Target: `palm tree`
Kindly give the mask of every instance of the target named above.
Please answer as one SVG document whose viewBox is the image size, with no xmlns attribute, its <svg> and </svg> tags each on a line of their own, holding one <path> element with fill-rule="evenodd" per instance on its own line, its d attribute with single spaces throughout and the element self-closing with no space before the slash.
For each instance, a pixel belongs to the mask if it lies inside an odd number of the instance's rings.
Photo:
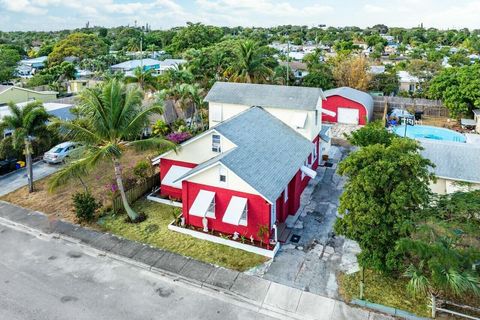
<svg viewBox="0 0 480 320">
<path fill-rule="evenodd" d="M 140 67 L 138 67 L 133 70 L 133 74 L 132 76 L 128 76 L 125 78 L 125 82 L 128 83 L 136 83 L 140 86 L 142 90 L 149 90 L 154 91 L 156 88 L 157 81 L 153 75 L 152 73 L 152 69 L 148 70 L 144 70 Z"/>
<path fill-rule="evenodd" d="M 256 42 L 250 40 L 246 40 L 240 44 L 235 53 L 236 57 L 233 64 L 225 70 L 225 76 L 234 82 L 259 83 L 266 83 L 272 75 L 272 70 L 264 64 L 263 56 Z"/>
<path fill-rule="evenodd" d="M 139 149 L 155 149 L 162 148 L 175 149 L 174 144 L 162 138 L 156 137 L 142 140 L 138 139 L 147 125 L 149 115 L 161 113 L 163 109 L 160 105 L 156 104 L 150 107 L 142 108 L 143 93 L 135 86 L 128 86 L 116 79 L 112 79 L 98 87 L 82 91 L 79 100 L 80 104 L 79 109 L 83 117 L 89 119 L 89 125 L 80 125 L 76 122 L 70 122 L 58 120 L 54 122 L 54 125 L 64 129 L 72 140 L 81 143 L 86 147 L 82 158 L 72 161 L 69 165 L 62 169 L 50 179 L 49 186 L 51 191 L 73 178 L 77 178 L 85 175 L 101 161 L 109 160 L 113 164 L 116 181 L 126 213 L 132 222 L 139 222 L 140 215 L 131 209 L 124 190 L 120 160 L 125 149 L 131 147 Z"/>
<path fill-rule="evenodd" d="M 50 117 L 40 101 L 36 101 L 27 104 L 26 106 L 22 108 L 11 102 L 8 106 L 11 114 L 4 117 L 0 124 L 0 130 L 1 134 L 6 129 L 13 131 L 13 145 L 16 150 L 23 148 L 26 160 L 28 179 L 29 193 L 34 192 L 33 179 L 32 156 L 33 151 L 32 144 L 32 137 L 39 137 L 45 135 L 47 130 L 46 126 L 46 122 Z"/>
</svg>

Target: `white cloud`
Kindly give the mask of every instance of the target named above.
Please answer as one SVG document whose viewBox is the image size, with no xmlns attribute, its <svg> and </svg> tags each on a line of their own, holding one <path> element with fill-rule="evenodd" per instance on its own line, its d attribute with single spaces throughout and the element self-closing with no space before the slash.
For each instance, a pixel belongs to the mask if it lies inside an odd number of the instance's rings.
<svg viewBox="0 0 480 320">
<path fill-rule="evenodd" d="M 49 12 L 45 9 L 40 8 L 33 4 L 31 1 L 27 0 L 17 0 L 13 1 L 7 0 L 2 0 L 0 3 L 5 9 L 9 11 L 28 14 L 33 15 L 40 15 L 48 13 Z"/>
<path fill-rule="evenodd" d="M 309 5 L 286 1 L 264 0 L 195 0 L 201 11 L 200 17 L 207 22 L 218 24 L 223 20 L 224 24 L 235 25 L 244 25 L 269 26 L 281 24 L 306 24 L 319 23 L 328 14 L 334 11 L 334 7 L 316 3 Z"/>
<path fill-rule="evenodd" d="M 365 4 L 363 8 L 367 13 L 383 13 L 387 12 L 387 9 L 384 7 L 379 6 L 370 4 Z"/>
</svg>

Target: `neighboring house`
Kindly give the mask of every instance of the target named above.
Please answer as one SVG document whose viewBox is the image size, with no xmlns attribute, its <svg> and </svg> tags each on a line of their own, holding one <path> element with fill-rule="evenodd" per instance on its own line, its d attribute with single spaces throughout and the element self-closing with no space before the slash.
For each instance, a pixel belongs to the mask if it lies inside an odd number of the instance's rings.
<svg viewBox="0 0 480 320">
<path fill-rule="evenodd" d="M 480 109 L 475 109 L 474 111 L 473 109 L 474 119 L 476 121 L 476 125 L 475 129 L 477 133 L 480 133 Z"/>
<path fill-rule="evenodd" d="M 186 60 L 180 59 L 166 59 L 162 61 L 148 58 L 144 59 L 137 59 L 124 62 L 111 66 L 110 69 L 114 72 L 121 72 L 127 75 L 133 75 L 133 71 L 137 68 L 141 68 L 145 71 L 154 70 L 156 74 L 160 74 L 167 70 L 172 69 L 178 68 L 181 64 L 186 63 Z"/>
<path fill-rule="evenodd" d="M 430 185 L 432 192 L 439 194 L 447 194 L 459 191 L 467 191 L 480 189 L 480 144 L 465 143 L 425 139 L 420 139 L 421 144 L 424 149 L 421 152 L 422 156 L 430 160 L 435 164 L 435 168 L 432 169 L 438 180 Z"/>
<path fill-rule="evenodd" d="M 28 78 L 32 76 L 36 73 L 37 70 L 42 69 L 46 66 L 47 56 L 43 56 L 37 58 L 21 60 L 18 64 L 18 65 L 15 71 L 16 75 L 17 75 L 23 78 Z"/>
<path fill-rule="evenodd" d="M 319 160 L 320 134 L 327 136 L 327 130 L 322 131 L 321 117 L 323 94 L 320 88 L 312 88 L 216 82 L 204 100 L 209 103 L 209 130 L 183 143 L 178 150 L 165 153 L 153 160 L 153 164 L 160 164 L 161 186 L 160 195 L 182 201 L 182 216 L 184 223 L 200 230 L 238 235 L 259 240 L 259 228 L 267 228 L 270 240 L 277 242 L 279 224 L 296 215 L 300 205 L 300 196 L 311 178 L 315 177 Z"/>
<path fill-rule="evenodd" d="M 42 103 L 48 114 L 49 114 L 63 120 L 72 120 L 75 116 L 69 110 L 75 105 L 68 103 L 46 102 L 48 103 Z M 0 106 L 0 121 L 6 116 L 11 114 L 10 110 L 8 106 Z M 17 103 L 17 107 L 18 106 L 22 108 L 30 102 L 23 102 L 21 103 Z M 11 134 L 11 130 L 6 130 L 3 132 L 3 136 L 7 136 Z"/>
<path fill-rule="evenodd" d="M 289 70 L 290 69 L 294 75 L 296 80 L 299 80 L 305 77 L 309 72 L 306 64 L 302 62 L 296 61 L 292 61 L 288 63 Z M 285 61 L 281 61 L 279 65 L 287 67 L 287 62 Z"/>
<path fill-rule="evenodd" d="M 412 76 L 409 72 L 405 71 L 399 71 L 397 74 L 399 78 L 399 84 L 400 82 L 399 90 L 402 91 L 406 91 L 410 93 L 411 93 L 415 92 L 418 88 L 420 81 L 418 77 Z"/>
<path fill-rule="evenodd" d="M 348 87 L 342 87 L 333 89 L 324 92 L 327 99 L 323 104 L 322 108 L 331 112 L 327 113 L 323 116 L 323 122 L 340 123 L 347 124 L 364 125 L 372 119 L 373 113 L 373 104 L 374 106 L 373 98 L 368 93 Z"/>
<path fill-rule="evenodd" d="M 80 79 L 76 80 L 71 80 L 67 81 L 67 92 L 76 94 L 81 92 L 82 91 L 86 88 L 92 88 L 96 86 L 98 84 L 102 82 L 101 80 L 87 79 Z"/>
<path fill-rule="evenodd" d="M 29 89 L 19 87 L 15 86 L 10 86 L 0 85 L 0 106 L 7 104 L 10 102 L 17 103 L 36 100 L 44 102 L 49 102 L 57 99 L 58 92 L 52 91 L 36 91 Z"/>
</svg>

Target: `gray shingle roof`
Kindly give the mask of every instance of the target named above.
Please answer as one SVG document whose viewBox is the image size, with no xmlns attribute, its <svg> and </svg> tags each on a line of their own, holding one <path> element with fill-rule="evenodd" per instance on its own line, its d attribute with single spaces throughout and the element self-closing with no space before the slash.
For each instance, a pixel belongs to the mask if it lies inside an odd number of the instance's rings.
<svg viewBox="0 0 480 320">
<path fill-rule="evenodd" d="M 223 82 L 216 82 L 206 96 L 205 101 L 232 104 L 289 109 L 311 110 L 315 110 L 319 99 L 324 97 L 322 90 L 318 88 L 258 84 L 235 83 Z"/>
<path fill-rule="evenodd" d="M 237 147 L 228 152 L 222 154 L 199 165 L 180 179 L 187 177 L 217 162 L 222 163 L 256 190 L 270 202 L 274 202 L 280 195 L 313 150 L 313 144 L 301 135 L 260 107 L 252 107 L 246 111 L 212 128 L 234 143 Z"/>
<path fill-rule="evenodd" d="M 324 91 L 324 93 L 327 98 L 331 96 L 338 95 L 351 100 L 357 102 L 361 104 L 365 107 L 367 111 L 367 116 L 370 120 L 373 115 L 373 111 L 374 103 L 373 99 L 371 95 L 365 92 L 348 87 L 339 87 L 341 88 L 336 88 Z"/>
<path fill-rule="evenodd" d="M 423 139 L 419 139 L 419 140 L 424 148 L 421 153 L 424 157 L 432 161 L 436 166 L 433 170 L 436 176 L 453 180 L 463 181 L 476 183 L 480 183 L 480 145 L 475 144 L 454 142 Z"/>
</svg>

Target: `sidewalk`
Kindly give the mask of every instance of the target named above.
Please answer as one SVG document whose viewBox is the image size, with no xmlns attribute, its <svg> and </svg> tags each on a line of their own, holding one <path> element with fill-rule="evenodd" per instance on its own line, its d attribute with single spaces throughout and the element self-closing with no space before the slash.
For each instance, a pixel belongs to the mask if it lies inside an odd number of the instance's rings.
<svg viewBox="0 0 480 320">
<path fill-rule="evenodd" d="M 350 319 L 355 320 L 392 319 L 373 312 L 350 306 L 343 302 L 242 273 L 208 264 L 173 253 L 136 242 L 128 240 L 106 233 L 99 232 L 66 222 L 58 220 L 51 220 L 44 214 L 16 206 L 0 200 L 0 218 L 8 222 L 28 228 L 38 232 L 66 239 L 94 248 L 103 252 L 109 257 L 127 262 L 136 266 L 174 278 L 178 281 L 184 281 L 194 286 L 225 293 L 240 300 L 291 319 L 345 320 Z"/>
</svg>

